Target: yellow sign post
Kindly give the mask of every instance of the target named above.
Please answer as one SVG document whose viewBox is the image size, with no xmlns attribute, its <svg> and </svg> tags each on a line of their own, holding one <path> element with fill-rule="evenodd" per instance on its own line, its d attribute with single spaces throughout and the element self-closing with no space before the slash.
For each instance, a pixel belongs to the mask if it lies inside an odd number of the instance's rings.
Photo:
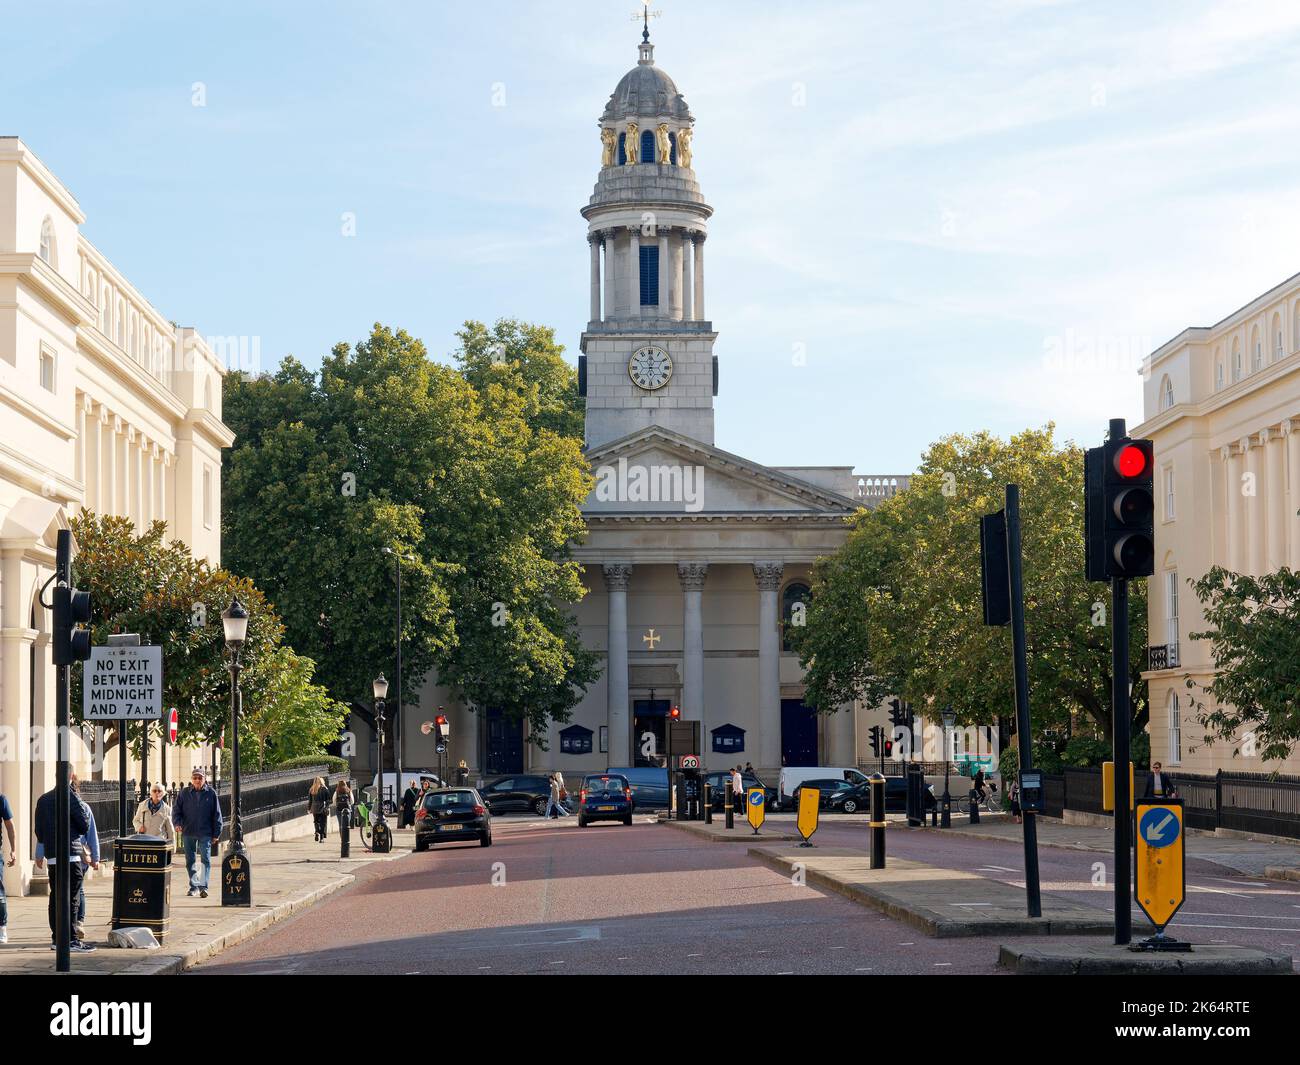
<svg viewBox="0 0 1300 1065">
<path fill-rule="evenodd" d="M 1183 807 L 1180 799 L 1151 800 L 1139 800 L 1136 807 L 1135 870 L 1135 897 L 1141 909 L 1156 927 L 1159 935 L 1184 903 L 1185 896 L 1185 859 Z"/>
<path fill-rule="evenodd" d="M 755 835 L 759 835 L 759 830 L 765 819 L 765 790 L 759 786 L 748 789 L 746 797 L 747 817 L 748 822 L 753 829 Z"/>
<path fill-rule="evenodd" d="M 1105 761 L 1102 765 L 1102 784 L 1103 788 L 1102 803 L 1103 811 L 1110 812 L 1114 811 L 1115 778 L 1114 761 Z M 1129 761 L 1129 787 L 1130 809 L 1133 809 L 1136 800 L 1134 762 Z"/>
<path fill-rule="evenodd" d="M 797 827 L 804 841 L 799 846 L 811 847 L 810 838 L 816 832 L 818 825 L 820 802 L 820 789 L 809 787 L 800 787 L 798 801 Z"/>
</svg>

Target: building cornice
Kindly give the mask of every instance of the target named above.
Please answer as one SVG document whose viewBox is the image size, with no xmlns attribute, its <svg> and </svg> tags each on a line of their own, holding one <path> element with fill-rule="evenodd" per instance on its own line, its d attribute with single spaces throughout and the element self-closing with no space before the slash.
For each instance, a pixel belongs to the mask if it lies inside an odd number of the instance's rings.
<svg viewBox="0 0 1300 1065">
<path fill-rule="evenodd" d="M 184 422 L 198 432 L 205 436 L 219 448 L 228 448 L 234 443 L 235 434 L 210 411 L 202 408 L 192 408 L 185 414 Z"/>
<path fill-rule="evenodd" d="M 1300 352 L 1295 352 L 1220 390 L 1213 392 L 1198 403 L 1180 403 L 1147 419 L 1131 431 L 1134 437 L 1147 437 L 1166 429 L 1179 420 L 1186 418 L 1205 418 L 1249 396 L 1257 390 L 1270 386 L 1291 375 L 1300 373 Z"/>
<path fill-rule="evenodd" d="M 148 395 L 156 404 L 176 420 L 184 419 L 188 409 L 178 396 L 101 334 L 97 328 L 79 328 L 77 332 L 78 351 L 92 359 L 138 394 Z"/>
<path fill-rule="evenodd" d="M 94 305 L 60 274 L 37 254 L 12 252 L 0 254 L 0 276 L 13 276 L 26 283 L 47 299 L 74 327 L 95 319 L 96 312 Z"/>
<path fill-rule="evenodd" d="M 0 137 L 0 162 L 14 162 L 30 176 L 72 219 L 78 227 L 86 220 L 76 199 L 30 148 L 17 137 Z"/>
</svg>

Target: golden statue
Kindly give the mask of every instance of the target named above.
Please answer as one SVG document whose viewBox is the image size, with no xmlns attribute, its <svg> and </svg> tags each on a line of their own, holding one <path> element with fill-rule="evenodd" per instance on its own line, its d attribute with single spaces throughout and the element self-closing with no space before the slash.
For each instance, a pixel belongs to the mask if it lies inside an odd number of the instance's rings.
<svg viewBox="0 0 1300 1065">
<path fill-rule="evenodd" d="M 626 159 L 626 165 L 634 165 L 638 164 L 639 141 L 638 126 L 636 122 L 629 122 L 626 130 L 624 151 Z"/>
<path fill-rule="evenodd" d="M 614 164 L 617 139 L 616 131 L 609 127 L 603 127 L 601 131 L 602 151 L 602 166 L 607 167 Z"/>
<path fill-rule="evenodd" d="M 677 144 L 678 162 L 681 167 L 690 168 L 692 160 L 691 142 L 693 135 L 693 131 L 689 126 L 680 130 L 677 134 Z"/>
<path fill-rule="evenodd" d="M 672 152 L 667 123 L 660 123 L 656 128 L 655 135 L 657 151 L 657 162 L 662 165 L 670 164 Z"/>
</svg>

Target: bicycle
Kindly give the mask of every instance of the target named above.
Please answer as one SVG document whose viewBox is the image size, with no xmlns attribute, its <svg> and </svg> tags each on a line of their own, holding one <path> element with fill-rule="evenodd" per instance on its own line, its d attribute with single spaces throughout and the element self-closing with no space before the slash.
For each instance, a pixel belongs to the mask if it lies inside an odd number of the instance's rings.
<svg viewBox="0 0 1300 1065">
<path fill-rule="evenodd" d="M 976 808 L 989 813 L 999 813 L 1002 808 L 996 784 L 990 781 L 987 785 L 987 789 L 981 794 L 974 787 L 968 792 L 967 801 L 968 807 L 971 797 L 977 797 Z"/>
</svg>

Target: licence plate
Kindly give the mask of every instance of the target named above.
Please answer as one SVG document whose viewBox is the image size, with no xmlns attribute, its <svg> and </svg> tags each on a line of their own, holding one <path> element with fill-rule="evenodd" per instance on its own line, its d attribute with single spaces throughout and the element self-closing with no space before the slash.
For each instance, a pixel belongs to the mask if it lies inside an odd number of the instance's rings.
<svg viewBox="0 0 1300 1065">
<path fill-rule="evenodd" d="M 461 824 L 445 824 L 437 826 L 438 831 L 459 831 L 467 829 L 468 826 Z"/>
<path fill-rule="evenodd" d="M 597 807 L 597 811 L 614 811 L 618 808 L 613 805 L 602 805 Z"/>
</svg>

